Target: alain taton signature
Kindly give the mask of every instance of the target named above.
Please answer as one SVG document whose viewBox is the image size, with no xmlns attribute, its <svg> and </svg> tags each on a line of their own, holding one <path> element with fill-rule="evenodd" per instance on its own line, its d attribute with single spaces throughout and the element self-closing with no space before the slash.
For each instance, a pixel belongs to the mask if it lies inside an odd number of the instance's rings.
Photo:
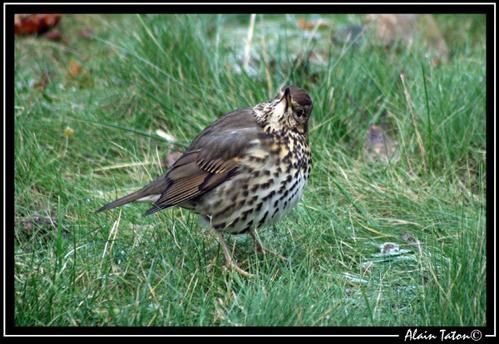
<svg viewBox="0 0 499 344">
<path fill-rule="evenodd" d="M 454 330 L 450 331 L 445 329 L 436 330 L 431 332 L 427 331 L 420 332 L 416 329 L 408 329 L 404 338 L 404 341 L 430 340 L 451 341 L 461 341 L 468 340 L 479 341 L 482 337 L 482 331 L 475 329 L 468 333 L 460 333 Z"/>
</svg>

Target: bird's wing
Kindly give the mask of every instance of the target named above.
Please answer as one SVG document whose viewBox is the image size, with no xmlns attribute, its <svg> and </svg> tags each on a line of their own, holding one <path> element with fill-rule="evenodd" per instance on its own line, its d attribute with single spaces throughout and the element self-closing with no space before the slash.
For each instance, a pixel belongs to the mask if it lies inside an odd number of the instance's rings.
<svg viewBox="0 0 499 344">
<path fill-rule="evenodd" d="M 207 128 L 195 139 L 187 150 L 173 165 L 164 177 L 163 182 L 165 187 L 159 199 L 155 202 L 153 207 L 146 212 L 147 215 L 198 197 L 237 174 L 240 158 L 244 151 L 254 143 L 256 139 L 265 134 L 261 128 L 257 125 L 250 109 L 244 109 L 235 111 L 226 115 Z"/>
</svg>

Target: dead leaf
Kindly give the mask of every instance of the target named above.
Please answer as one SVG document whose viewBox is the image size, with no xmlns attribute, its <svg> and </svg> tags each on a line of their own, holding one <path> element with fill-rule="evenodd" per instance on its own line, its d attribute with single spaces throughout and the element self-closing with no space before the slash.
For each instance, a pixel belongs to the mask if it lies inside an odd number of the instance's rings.
<svg viewBox="0 0 499 344">
<path fill-rule="evenodd" d="M 82 68 L 80 64 L 76 61 L 74 60 L 70 60 L 69 62 L 68 71 L 69 75 L 74 78 L 76 78 L 81 72 Z"/>
<path fill-rule="evenodd" d="M 23 35 L 40 34 L 46 32 L 58 24 L 61 18 L 61 14 L 16 14 L 14 19 L 15 33 L 17 35 Z"/>
<path fill-rule="evenodd" d="M 22 218 L 19 222 L 20 226 L 16 226 L 17 231 L 25 235 L 30 236 L 34 234 L 37 229 L 42 229 L 41 233 L 45 234 L 49 232 L 50 229 L 56 229 L 57 227 L 56 217 L 54 214 L 46 215 L 42 215 L 36 212 L 31 216 Z"/>
<path fill-rule="evenodd" d="M 300 18 L 297 23 L 297 25 L 300 29 L 309 31 L 315 29 L 316 26 L 319 29 L 329 28 L 329 23 L 323 19 L 320 19 L 309 21 L 304 20 L 306 19 Z"/>
<path fill-rule="evenodd" d="M 436 22 L 431 14 L 369 14 L 365 16 L 366 26 L 370 27 L 374 33 L 374 39 L 386 47 L 391 46 L 398 42 L 400 42 L 410 47 L 417 37 L 421 37 L 423 43 L 427 49 L 434 65 L 438 65 L 441 61 L 447 61 L 449 53 L 447 44 Z"/>
<path fill-rule="evenodd" d="M 388 135 L 382 127 L 377 125 L 370 125 L 366 138 L 364 146 L 364 158 L 369 162 L 381 162 L 385 163 L 392 162 L 397 162 L 400 157 L 396 144 Z"/>
<path fill-rule="evenodd" d="M 412 44 L 414 38 L 414 34 L 416 30 L 416 26 L 417 14 L 369 14 L 365 16 L 366 23 L 371 26 L 374 26 L 375 36 L 384 46 L 390 46 L 400 40 L 408 45 Z"/>
<path fill-rule="evenodd" d="M 48 32 L 44 35 L 47 39 L 48 39 L 52 41 L 56 41 L 57 42 L 62 40 L 62 36 L 60 32 L 61 31 L 56 30 L 52 30 Z"/>
<path fill-rule="evenodd" d="M 438 65 L 442 62 L 448 61 L 449 55 L 449 50 L 446 42 L 436 22 L 431 14 L 422 15 L 418 26 L 422 33 L 424 39 L 428 48 L 428 53 L 434 56 L 432 61 L 434 66 Z"/>
</svg>

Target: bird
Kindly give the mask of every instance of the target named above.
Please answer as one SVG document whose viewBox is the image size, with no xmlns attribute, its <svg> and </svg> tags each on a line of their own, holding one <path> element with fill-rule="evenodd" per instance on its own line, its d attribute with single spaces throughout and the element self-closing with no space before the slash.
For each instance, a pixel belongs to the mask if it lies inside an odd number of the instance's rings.
<svg viewBox="0 0 499 344">
<path fill-rule="evenodd" d="M 223 250 L 226 267 L 246 276 L 253 276 L 238 266 L 233 257 L 224 238 L 224 234 L 249 234 L 254 241 L 257 252 L 277 254 L 265 248 L 258 237 L 256 230 L 266 225 L 275 223 L 290 211 L 301 198 L 313 167 L 308 135 L 309 120 L 313 109 L 312 99 L 305 90 L 297 86 L 289 85 L 281 88 L 276 97 L 253 106 L 238 109 L 225 114 L 204 129 L 166 172 L 141 189 L 118 199 L 101 207 L 97 212 L 109 210 L 136 201 L 152 201 L 153 205 L 144 215 L 150 215 L 162 210 L 175 206 L 187 209 L 199 215 L 202 223 L 212 229 Z"/>
</svg>

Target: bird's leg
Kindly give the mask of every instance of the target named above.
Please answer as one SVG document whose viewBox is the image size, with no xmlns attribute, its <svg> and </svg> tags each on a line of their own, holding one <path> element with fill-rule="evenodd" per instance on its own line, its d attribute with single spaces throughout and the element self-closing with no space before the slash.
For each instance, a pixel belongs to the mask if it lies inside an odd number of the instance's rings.
<svg viewBox="0 0 499 344">
<path fill-rule="evenodd" d="M 255 247 L 257 252 L 265 254 L 271 254 L 281 259 L 282 260 L 286 261 L 287 259 L 283 256 L 264 247 L 259 238 L 257 234 L 254 230 L 252 230 L 249 232 L 255 243 Z"/>
<path fill-rule="evenodd" d="M 221 245 L 223 249 L 225 260 L 226 267 L 234 270 L 240 274 L 247 277 L 254 276 L 242 269 L 235 263 L 231 253 L 225 241 L 221 232 L 217 231 L 215 231 L 217 239 Z"/>
</svg>

